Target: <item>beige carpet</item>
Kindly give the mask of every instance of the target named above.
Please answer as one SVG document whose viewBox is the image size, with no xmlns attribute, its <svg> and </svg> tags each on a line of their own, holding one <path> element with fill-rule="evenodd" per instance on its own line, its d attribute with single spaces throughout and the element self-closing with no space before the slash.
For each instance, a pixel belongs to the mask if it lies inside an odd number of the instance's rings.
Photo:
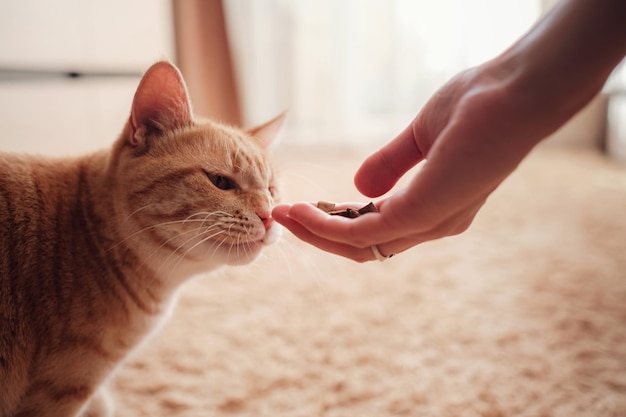
<svg viewBox="0 0 626 417">
<path fill-rule="evenodd" d="M 626 171 L 593 152 L 542 149 L 531 155 L 514 175 L 493 195 L 468 232 L 462 235 L 425 244 L 384 263 L 357 264 L 321 252 L 287 236 L 251 266 L 226 269 L 188 284 L 169 323 L 121 369 L 112 383 L 121 416 L 218 416 L 361 417 L 412 416 L 426 417 L 581 416 L 626 417 Z M 285 152 L 278 155 L 284 182 L 284 200 L 355 200 L 351 176 L 364 154 L 354 155 L 347 151 L 330 150 L 314 152 Z"/>
</svg>

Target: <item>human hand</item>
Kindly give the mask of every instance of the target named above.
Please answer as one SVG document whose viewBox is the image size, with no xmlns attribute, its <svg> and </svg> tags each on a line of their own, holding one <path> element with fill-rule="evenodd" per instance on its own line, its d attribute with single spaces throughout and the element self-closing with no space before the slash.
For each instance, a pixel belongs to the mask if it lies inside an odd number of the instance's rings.
<svg viewBox="0 0 626 417">
<path fill-rule="evenodd" d="M 487 66 L 464 71 L 449 82 L 436 94 L 403 132 L 364 162 L 355 176 L 355 186 L 367 197 L 378 197 L 388 192 L 407 171 L 424 159 L 429 159 L 412 179 L 406 188 L 376 203 L 379 212 L 351 219 L 328 215 L 308 203 L 276 206 L 272 217 L 301 239 L 322 249 L 361 262 L 375 259 L 370 246 L 377 245 L 383 255 L 396 254 L 425 241 L 460 233 L 468 227 L 488 196 L 513 169 L 535 143 L 527 136 L 533 128 L 524 129 L 525 119 L 510 101 L 510 86 L 504 81 L 492 76 Z"/>
<path fill-rule="evenodd" d="M 498 57 L 478 67 L 460 73 L 436 93 L 406 129 L 381 149 L 366 159 L 354 177 L 356 187 L 368 197 L 378 197 L 388 192 L 408 170 L 425 159 L 427 160 L 405 188 L 375 203 L 380 211 L 353 219 L 328 215 L 307 203 L 277 206 L 273 211 L 273 217 L 300 238 L 324 250 L 362 262 L 375 259 L 374 247 L 384 255 L 399 253 L 422 242 L 459 233 L 467 229 L 486 199 L 538 142 L 563 124 L 595 96 L 626 53 L 626 27 L 623 23 L 626 12 L 626 3 L 618 0 L 571 0 L 560 2 L 523 37 Z"/>
</svg>

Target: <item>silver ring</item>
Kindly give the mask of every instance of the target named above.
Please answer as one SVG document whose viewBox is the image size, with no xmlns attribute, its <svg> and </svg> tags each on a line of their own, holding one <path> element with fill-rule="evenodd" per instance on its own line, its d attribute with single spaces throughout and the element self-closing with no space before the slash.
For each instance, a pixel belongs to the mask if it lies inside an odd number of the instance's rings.
<svg viewBox="0 0 626 417">
<path fill-rule="evenodd" d="M 372 244 L 371 249 L 375 257 L 378 261 L 382 262 L 393 257 L 394 255 L 395 254 L 391 254 L 387 256 L 382 255 L 377 245 L 373 245 Z"/>
</svg>

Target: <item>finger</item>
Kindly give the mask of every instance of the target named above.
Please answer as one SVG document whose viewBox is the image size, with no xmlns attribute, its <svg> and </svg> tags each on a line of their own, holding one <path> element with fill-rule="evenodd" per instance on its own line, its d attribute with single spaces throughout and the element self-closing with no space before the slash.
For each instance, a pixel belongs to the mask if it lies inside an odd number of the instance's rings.
<svg viewBox="0 0 626 417">
<path fill-rule="evenodd" d="M 288 214 L 292 206 L 285 204 L 281 204 L 274 208 L 272 215 L 276 221 L 284 226 L 299 239 L 316 247 L 327 252 L 342 256 L 360 262 L 364 262 L 374 260 L 375 258 L 374 254 L 369 247 L 363 248 L 359 248 L 340 242 L 325 239 L 312 232 L 297 221 L 291 218 Z"/>
<path fill-rule="evenodd" d="M 382 148 L 367 158 L 357 172 L 354 178 L 354 182 L 358 190 L 368 197 L 377 197 L 389 191 L 405 173 L 423 159 L 423 155 L 418 147 L 414 136 L 412 123 L 394 139 Z"/>
<path fill-rule="evenodd" d="M 284 204 L 279 204 L 277 205 L 272 209 L 271 216 L 274 220 L 279 221 L 280 224 L 281 221 L 286 221 L 287 216 L 291 206 L 290 204 L 286 204 L 282 203 Z"/>
<path fill-rule="evenodd" d="M 370 261 L 376 259 L 372 246 L 375 242 L 359 247 L 354 246 L 350 243 L 339 242 L 325 238 L 308 229 L 289 215 L 292 206 L 288 204 L 282 204 L 275 207 L 272 216 L 276 221 L 284 226 L 300 239 L 322 250 L 335 254 L 360 262 Z M 398 254 L 412 247 L 429 239 L 428 235 L 422 236 L 416 234 L 384 242 L 379 240 L 377 244 L 380 253 L 385 257 Z M 295 218 L 298 218 L 298 210 L 294 210 Z M 322 214 L 325 217 L 332 217 L 326 215 Z"/>
<path fill-rule="evenodd" d="M 368 247 L 375 243 L 385 242 L 397 238 L 399 234 L 404 234 L 405 230 L 399 230 L 390 227 L 387 221 L 381 213 L 371 213 L 352 219 L 341 216 L 331 216 L 308 203 L 296 203 L 289 210 L 287 217 L 307 229 L 312 233 L 323 239 L 342 243 L 361 248 Z"/>
</svg>

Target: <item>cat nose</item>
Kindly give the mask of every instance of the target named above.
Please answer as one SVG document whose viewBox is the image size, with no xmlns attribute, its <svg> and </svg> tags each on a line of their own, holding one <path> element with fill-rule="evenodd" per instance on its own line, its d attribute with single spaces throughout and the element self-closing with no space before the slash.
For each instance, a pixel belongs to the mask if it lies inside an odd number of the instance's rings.
<svg viewBox="0 0 626 417">
<path fill-rule="evenodd" d="M 259 213 L 257 214 L 260 219 L 262 222 L 266 231 L 269 230 L 274 220 L 273 219 L 270 212 L 265 212 L 267 213 Z"/>
</svg>

